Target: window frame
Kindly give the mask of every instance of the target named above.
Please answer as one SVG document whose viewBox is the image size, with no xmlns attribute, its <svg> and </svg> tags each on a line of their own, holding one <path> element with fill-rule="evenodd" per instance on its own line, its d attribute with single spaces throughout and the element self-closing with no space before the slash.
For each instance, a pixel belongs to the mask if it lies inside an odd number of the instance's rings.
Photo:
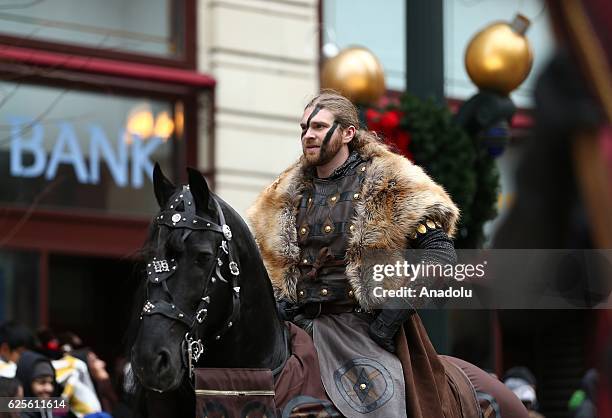
<svg viewBox="0 0 612 418">
<path fill-rule="evenodd" d="M 197 19 L 196 0 L 170 0 L 172 3 L 170 20 L 174 26 L 178 20 L 184 22 L 184 28 L 179 43 L 183 45 L 182 53 L 172 58 L 168 58 L 142 53 L 101 49 L 66 42 L 48 41 L 40 39 L 19 37 L 13 34 L 3 33 L 0 29 L 0 45 L 12 45 L 31 49 L 82 56 L 111 59 L 121 61 L 188 69 L 196 69 L 197 61 L 196 57 Z M 173 14 L 181 8 L 177 6 L 182 2 L 182 20 Z"/>
<path fill-rule="evenodd" d="M 198 140 L 200 111 L 198 107 L 199 97 L 203 91 L 210 95 L 211 106 L 203 110 L 207 113 L 208 161 L 200 162 L 210 169 L 203 173 L 209 180 L 210 187 L 214 188 L 214 94 L 216 82 L 214 78 L 188 70 L 116 61 L 99 58 L 87 58 L 4 45 L 0 50 L 0 78 L 6 81 L 17 81 L 25 84 L 64 88 L 101 93 L 113 92 L 118 95 L 153 98 L 171 101 L 183 101 L 185 114 L 184 137 L 186 144 L 180 156 L 175 153 L 173 177 L 182 182 L 186 180 L 185 166 L 198 167 Z M 18 207 L 0 203 L 0 224 L 20 226 L 2 243 L 5 248 L 37 250 L 44 252 L 72 253 L 95 256 L 100 255 L 121 257 L 135 256 L 135 252 L 144 242 L 150 219 L 144 216 L 101 213 L 78 208 L 57 209 Z M 45 318 L 44 306 L 40 317 Z"/>
</svg>

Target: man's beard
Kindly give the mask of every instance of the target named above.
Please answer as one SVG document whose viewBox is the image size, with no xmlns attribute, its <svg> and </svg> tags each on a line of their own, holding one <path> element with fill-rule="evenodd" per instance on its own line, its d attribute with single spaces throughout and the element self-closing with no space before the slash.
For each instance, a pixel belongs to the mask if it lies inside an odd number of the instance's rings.
<svg viewBox="0 0 612 418">
<path fill-rule="evenodd" d="M 321 166 L 326 164 L 332 160 L 342 147 L 342 139 L 340 135 L 333 135 L 330 141 L 326 143 L 324 140 L 319 149 L 319 154 L 316 156 L 309 155 L 306 153 L 306 149 L 303 150 L 303 154 L 305 159 L 308 166 Z"/>
</svg>

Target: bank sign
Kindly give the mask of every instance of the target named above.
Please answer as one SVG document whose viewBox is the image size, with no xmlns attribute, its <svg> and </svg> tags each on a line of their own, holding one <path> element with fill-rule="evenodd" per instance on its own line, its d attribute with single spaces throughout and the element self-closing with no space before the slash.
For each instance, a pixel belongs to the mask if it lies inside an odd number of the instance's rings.
<svg viewBox="0 0 612 418">
<path fill-rule="evenodd" d="M 66 165 L 72 168 L 78 182 L 84 184 L 100 184 L 101 163 L 105 163 L 114 181 L 118 187 L 142 188 L 147 177 L 151 179 L 153 168 L 152 156 L 164 142 L 160 137 L 152 137 L 144 140 L 135 135 L 131 135 L 122 130 L 114 137 L 109 136 L 100 125 L 93 123 L 87 125 L 85 130 L 87 138 L 78 137 L 74 124 L 66 121 L 61 121 L 55 124 L 43 123 L 29 119 L 12 117 L 8 119 L 10 126 L 10 176 L 20 178 L 31 178 L 43 176 L 48 180 L 54 179 L 60 165 Z M 49 127 L 57 128 L 57 135 L 51 138 L 44 136 L 50 131 Z M 88 147 L 84 150 L 81 143 L 87 143 Z"/>
</svg>

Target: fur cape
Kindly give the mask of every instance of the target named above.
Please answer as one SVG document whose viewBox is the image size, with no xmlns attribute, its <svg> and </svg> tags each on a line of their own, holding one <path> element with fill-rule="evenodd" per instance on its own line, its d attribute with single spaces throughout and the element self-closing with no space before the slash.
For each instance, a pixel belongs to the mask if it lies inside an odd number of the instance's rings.
<svg viewBox="0 0 612 418">
<path fill-rule="evenodd" d="M 382 302 L 373 295 L 374 286 L 380 286 L 368 272 L 364 259 L 369 251 L 383 250 L 399 252 L 409 247 L 408 238 L 416 229 L 418 225 L 428 219 L 439 222 L 446 233 L 453 237 L 460 212 L 443 188 L 432 180 L 422 169 L 403 157 L 390 151 L 384 144 L 373 140 L 362 140 L 356 150 L 368 163 L 361 191 L 361 197 L 355 204 L 355 212 L 352 223 L 356 226 L 348 241 L 348 247 L 345 259 L 347 278 L 361 307 L 369 311 Z M 259 195 L 253 206 L 248 210 L 247 215 L 274 288 L 276 297 L 297 301 L 296 287 L 299 275 L 300 250 L 298 246 L 296 222 L 297 206 L 305 186 L 304 173 L 306 167 L 302 157 L 285 171 Z M 384 288 L 398 288 L 403 281 L 398 278 L 385 279 Z"/>
</svg>

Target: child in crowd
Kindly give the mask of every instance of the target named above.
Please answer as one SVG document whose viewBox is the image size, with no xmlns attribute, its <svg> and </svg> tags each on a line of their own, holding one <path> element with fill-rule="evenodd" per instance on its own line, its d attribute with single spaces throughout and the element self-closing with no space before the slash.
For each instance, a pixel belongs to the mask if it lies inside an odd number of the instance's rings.
<svg viewBox="0 0 612 418">
<path fill-rule="evenodd" d="M 27 349 L 32 349 L 34 345 L 34 337 L 31 331 L 26 327 L 20 324 L 13 322 L 6 322 L 0 326 L 0 377 L 11 378 L 15 376 L 17 366 L 21 353 Z"/>
<path fill-rule="evenodd" d="M 42 399 L 48 399 L 59 395 L 57 384 L 55 378 L 55 371 L 50 360 L 41 354 L 30 351 L 25 351 L 21 354 L 17 365 L 16 376 L 23 385 L 23 393 L 25 397 L 36 397 Z M 21 416 L 24 418 L 49 418 L 53 417 L 51 409 L 42 409 L 35 412 L 23 412 Z"/>
</svg>

